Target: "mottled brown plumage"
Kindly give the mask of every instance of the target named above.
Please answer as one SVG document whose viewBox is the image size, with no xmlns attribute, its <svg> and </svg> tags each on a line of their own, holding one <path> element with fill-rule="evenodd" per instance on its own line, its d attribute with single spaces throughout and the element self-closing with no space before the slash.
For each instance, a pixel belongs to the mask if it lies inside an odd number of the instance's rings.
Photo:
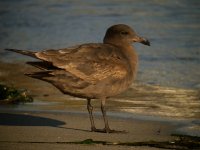
<svg viewBox="0 0 200 150">
<path fill-rule="evenodd" d="M 67 94 L 78 97 L 85 98 L 88 100 L 87 106 L 90 116 L 91 123 L 91 127 L 92 131 L 115 132 L 109 128 L 108 123 L 106 116 L 105 106 L 105 102 L 107 98 L 118 94 L 126 90 L 130 86 L 134 79 L 136 74 L 137 68 L 138 58 L 136 53 L 134 49 L 131 44 L 133 42 L 138 42 L 142 43 L 146 45 L 150 45 L 149 41 L 145 39 L 140 37 L 127 25 L 119 24 L 110 27 L 107 31 L 103 43 L 92 43 L 79 45 L 74 47 L 55 50 L 52 49 L 48 50 L 44 50 L 40 52 L 33 52 L 21 50 L 11 49 L 5 49 L 11 51 L 12 51 L 33 57 L 42 60 L 39 62 L 27 62 L 30 64 L 42 70 L 43 71 L 32 73 L 27 75 L 31 77 L 46 81 L 52 84 L 65 94 Z M 90 103 L 91 99 L 101 99 L 101 108 L 103 115 L 105 123 L 105 128 L 102 130 L 96 129 L 94 124 L 92 112 L 92 107 Z"/>
</svg>

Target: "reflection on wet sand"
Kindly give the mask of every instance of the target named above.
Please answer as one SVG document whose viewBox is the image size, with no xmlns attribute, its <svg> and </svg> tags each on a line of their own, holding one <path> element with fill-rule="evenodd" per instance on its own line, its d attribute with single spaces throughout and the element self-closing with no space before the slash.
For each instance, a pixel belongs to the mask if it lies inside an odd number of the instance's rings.
<svg viewBox="0 0 200 150">
<path fill-rule="evenodd" d="M 174 117 L 181 118 L 200 118 L 200 90 L 182 89 L 176 88 L 155 86 L 147 85 L 136 83 L 124 93 L 108 100 L 107 106 L 110 111 L 118 111 L 127 112 L 146 115 Z M 27 65 L 22 64 L 18 63 L 14 64 L 0 62 L 0 82 L 20 88 L 27 88 L 34 97 L 35 101 L 32 105 L 33 109 L 35 108 L 51 110 L 85 110 L 86 105 L 86 101 L 81 99 L 68 96 L 63 94 L 59 92 L 56 88 L 49 84 L 38 80 L 29 78 L 23 75 L 26 72 L 32 71 L 34 68 Z M 93 103 L 96 109 L 99 109 L 99 101 L 94 99 Z M 46 103 L 46 105 L 40 105 L 41 101 Z M 52 104 L 53 102 L 58 102 Z"/>
<path fill-rule="evenodd" d="M 154 86 L 149 85 L 135 84 L 125 93 L 119 96 L 122 99 L 116 99 L 116 101 L 119 101 L 124 103 L 128 107 L 121 107 L 120 110 L 130 112 L 136 113 L 140 113 L 148 115 L 164 116 L 173 117 L 195 118 L 199 118 L 200 116 L 200 91 L 196 90 L 182 89 L 166 87 Z"/>
</svg>

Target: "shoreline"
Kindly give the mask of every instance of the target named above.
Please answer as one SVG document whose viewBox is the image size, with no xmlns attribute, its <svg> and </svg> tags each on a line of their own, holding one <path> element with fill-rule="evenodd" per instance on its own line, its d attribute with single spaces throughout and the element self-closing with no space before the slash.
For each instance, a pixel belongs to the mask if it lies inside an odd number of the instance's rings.
<svg viewBox="0 0 200 150">
<path fill-rule="evenodd" d="M 185 89 L 169 87 L 165 87 L 152 85 L 148 85 L 141 83 L 135 82 L 129 89 L 123 93 L 114 97 L 109 99 L 106 103 L 106 107 L 111 111 L 117 111 L 128 112 L 136 114 L 144 114 L 149 115 L 173 117 L 178 118 L 193 118 L 200 119 L 200 102 L 199 104 L 200 96 L 200 89 Z M 39 80 L 30 78 L 24 75 L 24 72 L 28 72 L 37 71 L 37 69 L 27 65 L 19 63 L 13 64 L 0 62 L 0 69 L 1 67 L 0 76 L 0 81 L 6 85 L 10 85 L 18 89 L 27 89 L 29 94 L 35 99 L 34 105 L 36 106 L 35 108 L 39 107 L 46 110 L 69 110 L 74 109 L 79 110 L 83 108 L 83 106 L 85 111 L 86 102 L 82 99 L 76 98 L 66 95 L 62 94 L 60 91 L 50 84 Z M 99 109 L 100 103 L 98 100 L 92 100 L 92 104 L 95 108 Z M 44 103 L 49 103 L 47 105 Z M 12 71 L 15 70 L 15 72 Z"/>
</svg>

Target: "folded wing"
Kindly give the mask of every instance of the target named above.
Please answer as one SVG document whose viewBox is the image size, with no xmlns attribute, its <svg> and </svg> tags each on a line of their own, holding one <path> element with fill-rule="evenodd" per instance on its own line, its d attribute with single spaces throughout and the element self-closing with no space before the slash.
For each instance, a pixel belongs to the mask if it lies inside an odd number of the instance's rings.
<svg viewBox="0 0 200 150">
<path fill-rule="evenodd" d="M 35 53 L 36 57 L 44 61 L 50 62 L 54 66 L 58 68 L 62 69 L 69 73 L 75 77 L 85 81 L 86 82 L 91 84 L 95 84 L 100 81 L 104 80 L 111 77 L 114 79 L 122 79 L 127 75 L 126 60 L 123 55 L 122 55 L 118 49 L 112 46 L 103 44 L 86 44 L 67 49 L 53 50 L 47 50 Z"/>
</svg>

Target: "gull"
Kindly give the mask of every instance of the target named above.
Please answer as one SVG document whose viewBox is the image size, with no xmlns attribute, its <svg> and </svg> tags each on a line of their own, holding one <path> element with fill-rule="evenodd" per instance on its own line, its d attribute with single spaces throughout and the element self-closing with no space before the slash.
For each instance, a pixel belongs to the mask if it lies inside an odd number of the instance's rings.
<svg viewBox="0 0 200 150">
<path fill-rule="evenodd" d="M 30 77 L 42 80 L 50 83 L 60 90 L 62 93 L 81 98 L 87 99 L 87 107 L 91 124 L 91 131 L 96 132 L 112 133 L 119 131 L 110 129 L 107 118 L 105 105 L 107 99 L 121 93 L 126 90 L 133 82 L 135 78 L 137 71 L 138 61 L 138 57 L 132 43 L 137 42 L 150 46 L 150 42 L 146 39 L 137 35 L 133 29 L 127 25 L 123 24 L 119 24 L 109 27 L 107 30 L 102 43 L 89 43 L 78 45 L 72 47 L 60 49 L 48 49 L 37 52 L 27 50 L 9 49 L 4 49 L 6 50 L 16 52 L 21 54 L 30 56 L 39 60 L 35 62 L 27 62 L 27 63 L 40 69 L 40 71 L 26 74 Z M 97 129 L 94 122 L 93 115 L 93 108 L 91 104 L 91 99 L 99 99 L 101 102 L 101 109 L 105 125 L 104 129 Z"/>
</svg>

